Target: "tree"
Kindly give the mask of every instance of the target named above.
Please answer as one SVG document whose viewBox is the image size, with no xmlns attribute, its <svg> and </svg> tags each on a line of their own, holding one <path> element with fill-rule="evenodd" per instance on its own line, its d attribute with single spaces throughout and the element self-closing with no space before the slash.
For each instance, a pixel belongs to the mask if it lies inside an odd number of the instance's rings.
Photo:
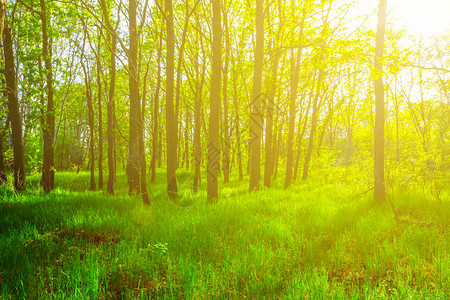
<svg viewBox="0 0 450 300">
<path fill-rule="evenodd" d="M 158 152 L 158 135 L 159 119 L 158 121 L 159 115 L 159 99 L 161 84 L 161 63 L 162 49 L 163 29 L 161 24 L 161 30 L 159 36 L 159 42 L 157 52 L 157 80 L 156 87 L 154 95 L 153 108 L 153 116 L 152 139 L 152 153 L 150 166 L 151 170 L 151 182 L 155 182 L 156 178 L 156 163 Z"/>
<path fill-rule="evenodd" d="M 374 68 L 375 78 L 374 84 L 375 94 L 375 112 L 376 110 L 374 133 L 374 199 L 377 201 L 383 201 L 385 197 L 384 160 L 384 89 L 382 73 L 383 69 L 383 55 L 386 19 L 387 15 L 387 0 L 380 0 L 379 4 L 377 32 L 376 33 Z"/>
<path fill-rule="evenodd" d="M 12 141 L 14 153 L 14 186 L 16 190 L 24 190 L 26 185 L 25 178 L 25 167 L 24 150 L 23 137 L 22 122 L 19 105 L 17 87 L 16 75 L 13 48 L 13 43 L 11 35 L 11 29 L 8 23 L 5 20 L 3 39 L 5 63 L 5 68 L 6 90 L 8 101 L 9 118 L 12 132 Z"/>
<path fill-rule="evenodd" d="M 166 28 L 167 34 L 166 41 L 167 45 L 166 64 L 166 140 L 167 162 L 167 192 L 170 198 L 176 198 L 178 194 L 176 175 L 177 161 L 177 130 L 174 107 L 174 58 L 175 40 L 172 1 L 173 0 L 165 0 L 165 8 Z"/>
<path fill-rule="evenodd" d="M 53 83 L 52 58 L 52 43 L 50 38 L 49 40 L 48 29 L 49 18 L 47 14 L 47 10 L 45 0 L 40 0 L 41 13 L 40 14 L 41 18 L 43 54 L 46 73 L 46 82 L 47 104 L 45 115 L 45 124 L 43 130 L 44 156 L 43 159 L 43 167 L 41 183 L 43 186 L 45 192 L 47 193 L 54 189 L 54 147 L 53 140 L 55 129 L 54 102 L 53 95 L 54 97 Z"/>
<path fill-rule="evenodd" d="M 95 177 L 95 155 L 94 132 L 94 115 L 92 101 L 91 77 L 88 70 L 87 60 L 85 54 L 84 56 L 85 41 L 83 40 L 82 48 L 81 63 L 83 69 L 85 86 L 86 92 L 86 99 L 88 110 L 88 122 L 90 130 L 89 131 L 89 145 L 90 163 L 89 161 L 90 167 L 90 190 L 96 190 Z"/>
<path fill-rule="evenodd" d="M 231 46 L 230 38 L 229 34 L 228 17 L 228 10 L 225 6 L 222 11 L 223 13 L 223 19 L 225 35 L 225 59 L 223 77 L 222 75 L 223 83 L 222 87 L 223 95 L 223 115 L 222 113 L 223 121 L 223 134 L 224 138 L 223 145 L 223 165 L 224 183 L 229 182 L 230 164 L 230 136 L 228 112 L 228 69 L 230 56 Z"/>
<path fill-rule="evenodd" d="M 144 124 L 141 112 L 141 105 L 139 89 L 139 73 L 137 61 L 138 53 L 138 44 L 139 36 L 137 30 L 137 0 L 129 0 L 129 18 L 130 42 L 128 54 L 129 66 L 129 92 L 130 96 L 129 125 L 129 152 L 127 169 L 129 180 L 129 194 L 136 192 L 142 194 L 144 204 L 149 205 L 150 201 L 147 193 L 146 182 L 146 169 L 145 150 L 143 142 L 143 128 Z"/>
<path fill-rule="evenodd" d="M 261 177 L 260 171 L 261 167 L 261 136 L 263 124 L 263 116 L 261 111 L 262 97 L 262 72 L 263 68 L 264 46 L 264 0 L 256 0 L 256 10 L 255 14 L 256 26 L 256 34 L 254 72 L 251 101 L 252 106 L 251 111 L 251 163 L 250 182 L 249 191 L 259 190 L 259 181 Z"/>
<path fill-rule="evenodd" d="M 5 132 L 4 125 L 2 124 L 0 124 L 0 185 L 7 182 L 7 178 L 5 170 L 4 157 L 4 142 Z M 1 105 L 0 108 L 3 109 L 3 105 Z M 5 118 L 6 120 L 6 115 Z"/>
<path fill-rule="evenodd" d="M 203 68 L 203 76 L 200 76 L 198 59 L 199 61 L 199 51 L 197 46 L 194 58 L 195 83 L 194 108 L 194 176 L 193 191 L 195 194 L 198 190 L 198 184 L 201 179 L 201 174 L 200 170 L 202 158 L 201 147 L 201 122 L 202 100 L 202 93 L 204 81 L 204 72 L 205 68 Z M 198 46 L 199 41 L 203 50 L 203 40 L 201 35 L 197 33 L 196 36 L 197 44 Z M 203 55 L 203 66 L 205 66 L 205 55 Z M 197 25 L 199 28 L 200 24 L 197 18 Z"/>
<path fill-rule="evenodd" d="M 281 5 L 281 1 L 279 0 L 278 3 L 278 13 L 280 21 L 277 32 L 276 37 L 273 42 L 272 45 L 274 53 L 272 58 L 271 73 L 271 77 L 269 81 L 269 88 L 267 94 L 267 107 L 266 128 L 265 151 L 264 181 L 264 187 L 270 188 L 271 181 L 271 177 L 273 173 L 273 158 L 272 160 L 273 152 L 273 125 L 275 101 L 279 63 L 281 51 L 278 47 L 281 31 L 283 27 L 283 23 Z"/>
<path fill-rule="evenodd" d="M 97 84 L 98 88 L 97 93 L 98 115 L 98 142 L 99 140 L 98 147 L 98 173 L 99 181 L 98 185 L 99 189 L 103 189 L 103 127 L 102 104 L 102 82 L 101 78 L 102 70 L 100 55 L 96 58 L 97 66 Z M 100 28 L 98 39 L 97 49 L 97 53 L 100 54 L 101 52 L 101 40 L 100 35 L 102 34 L 102 30 Z"/>
<path fill-rule="evenodd" d="M 210 90 L 210 106 L 209 129 L 208 143 L 207 178 L 207 197 L 208 203 L 213 204 L 218 200 L 218 174 L 220 167 L 220 156 L 219 133 L 220 98 L 221 84 L 221 70 L 222 66 L 221 53 L 221 48 L 222 44 L 221 39 L 222 32 L 221 23 L 221 5 L 220 0 L 212 0 L 212 42 L 211 46 L 212 50 L 212 68 Z"/>
<path fill-rule="evenodd" d="M 107 141 L 108 147 L 107 151 L 108 163 L 108 171 L 107 194 L 114 195 L 114 184 L 116 176 L 115 141 L 115 119 L 114 115 L 115 109 L 115 103 L 114 99 L 115 91 L 116 65 L 116 47 L 117 39 L 115 33 L 115 29 L 112 25 L 108 13 L 105 0 L 100 0 L 100 4 L 102 9 L 103 17 L 106 22 L 108 30 L 108 37 L 110 41 L 110 56 L 109 87 L 107 103 Z"/>
</svg>

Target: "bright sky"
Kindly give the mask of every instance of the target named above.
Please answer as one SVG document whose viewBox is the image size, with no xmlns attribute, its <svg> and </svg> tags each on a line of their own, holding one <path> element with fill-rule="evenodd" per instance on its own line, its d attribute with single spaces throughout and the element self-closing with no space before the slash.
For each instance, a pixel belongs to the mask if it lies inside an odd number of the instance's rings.
<svg viewBox="0 0 450 300">
<path fill-rule="evenodd" d="M 394 17 L 407 26 L 407 28 L 413 32 L 427 36 L 447 31 L 450 32 L 450 0 L 387 0 L 388 4 L 388 12 L 392 12 L 388 17 Z"/>
</svg>

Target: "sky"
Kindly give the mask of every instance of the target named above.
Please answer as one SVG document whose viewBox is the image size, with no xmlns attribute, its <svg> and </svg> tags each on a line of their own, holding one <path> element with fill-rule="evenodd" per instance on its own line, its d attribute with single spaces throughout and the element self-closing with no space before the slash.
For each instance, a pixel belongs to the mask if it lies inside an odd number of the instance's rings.
<svg viewBox="0 0 450 300">
<path fill-rule="evenodd" d="M 450 32 L 450 0 L 387 0 L 388 4 L 388 12 L 390 12 L 388 19 L 393 17 L 397 19 L 407 27 L 412 32 L 421 34 L 425 36 L 429 36 L 437 33 Z"/>
</svg>

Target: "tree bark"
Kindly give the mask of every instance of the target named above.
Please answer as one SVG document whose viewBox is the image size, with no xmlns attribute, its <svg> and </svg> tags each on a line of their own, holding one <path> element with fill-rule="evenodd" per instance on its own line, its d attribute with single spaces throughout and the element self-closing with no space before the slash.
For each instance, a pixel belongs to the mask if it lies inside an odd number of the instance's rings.
<svg viewBox="0 0 450 300">
<path fill-rule="evenodd" d="M 3 124 L 0 124 L 0 185 L 7 182 L 7 178 L 5 169 L 4 158 L 4 139 L 6 130 L 5 129 L 3 126 Z M 3 110 L 3 106 L 0 106 L 0 111 Z M 5 112 L 5 117 L 7 120 L 7 116 Z M 3 123 L 3 118 L 1 120 Z"/>
<path fill-rule="evenodd" d="M 383 57 L 385 30 L 387 4 L 387 0 L 379 0 L 378 21 L 376 37 L 374 71 L 376 72 L 374 85 L 375 93 L 375 102 L 376 110 L 374 134 L 374 197 L 375 201 L 384 201 L 385 197 L 384 159 L 384 119 L 385 121 L 384 112 L 384 88 L 382 75 L 383 65 L 382 61 Z"/>
<path fill-rule="evenodd" d="M 90 128 L 89 135 L 89 150 L 90 160 L 89 164 L 90 168 L 90 190 L 96 190 L 95 177 L 95 154 L 94 149 L 95 151 L 94 134 L 94 115 L 92 101 L 91 77 L 90 77 L 88 69 L 84 62 L 85 58 L 83 52 L 81 59 L 81 64 L 83 69 L 84 75 L 84 79 L 86 91 L 86 99 L 88 110 L 88 116 L 89 130 Z M 84 41 L 82 46 L 84 50 Z"/>
<path fill-rule="evenodd" d="M 271 182 L 271 178 L 273 169 L 272 164 L 272 154 L 273 132 L 273 122 L 275 102 L 278 68 L 280 53 L 278 49 L 274 49 L 275 53 L 272 62 L 271 71 L 272 69 L 271 76 L 270 85 L 266 100 L 267 102 L 266 132 L 265 147 L 265 156 L 264 179 L 264 186 L 270 189 Z M 278 46 L 274 44 L 274 48 Z M 280 33 L 280 29 L 278 32 Z"/>
<path fill-rule="evenodd" d="M 198 51 L 196 51 L 194 65 L 195 73 L 196 77 L 195 80 L 195 84 L 196 90 L 194 94 L 194 175 L 193 192 L 197 194 L 198 188 L 199 179 L 201 175 L 200 171 L 201 163 L 201 122 L 200 118 L 201 110 L 201 93 L 200 82 L 198 67 L 198 60 L 199 58 Z M 198 34 L 197 39 L 198 41 Z"/>
<path fill-rule="evenodd" d="M 99 53 L 97 60 L 97 74 L 98 96 L 97 94 L 98 102 L 98 142 L 98 164 L 99 180 L 98 185 L 99 189 L 103 189 L 103 126 L 102 121 L 103 123 L 102 112 L 102 90 L 101 85 L 102 87 L 101 74 L 101 63 L 100 59 L 101 43 L 100 34 L 98 40 L 98 49 L 97 53 Z"/>
<path fill-rule="evenodd" d="M 309 167 L 311 156 L 313 150 L 314 144 L 314 137 L 316 133 L 317 124 L 318 106 L 318 102 L 320 95 L 323 75 L 324 73 L 323 69 L 319 69 L 317 83 L 316 90 L 313 102 L 313 109 L 312 114 L 310 134 L 309 136 L 307 152 L 305 158 L 303 170 L 302 180 L 307 180 L 308 176 Z"/>
<path fill-rule="evenodd" d="M 24 190 L 26 186 L 25 175 L 25 165 L 24 152 L 23 135 L 22 122 L 19 105 L 17 89 L 16 73 L 15 69 L 13 47 L 13 43 L 11 35 L 11 29 L 5 18 L 5 23 L 3 39 L 5 64 L 5 68 L 6 90 L 8 101 L 9 118 L 12 132 L 12 140 L 14 155 L 14 188 L 17 190 Z"/>
<path fill-rule="evenodd" d="M 254 191 L 259 189 L 259 183 L 261 176 L 260 172 L 261 166 L 261 134 L 263 126 L 263 116 L 261 111 L 262 97 L 262 72 L 263 68 L 264 46 L 264 0 L 256 0 L 255 25 L 256 29 L 255 55 L 253 84 L 252 89 L 251 134 L 251 166 L 249 190 Z"/>
<path fill-rule="evenodd" d="M 141 104 L 139 86 L 138 53 L 139 36 L 137 30 L 137 0 L 129 0 L 129 20 L 130 42 L 128 54 L 129 66 L 129 84 L 130 106 L 129 131 L 129 152 L 127 169 L 129 178 L 129 194 L 137 193 L 141 193 L 144 205 L 149 205 L 150 201 L 148 196 L 146 184 L 146 167 L 145 150 L 143 132 L 144 123 L 143 116 L 141 112 Z"/>
<path fill-rule="evenodd" d="M 296 181 L 298 172 L 298 168 L 300 160 L 301 154 L 301 146 L 305 131 L 306 131 L 306 127 L 308 119 L 309 112 L 311 104 L 312 96 L 313 93 L 311 91 L 308 102 L 307 107 L 303 115 L 304 115 L 304 119 L 300 116 L 299 124 L 298 126 L 297 147 L 297 153 L 295 165 L 294 170 L 293 181 Z"/>
<path fill-rule="evenodd" d="M 219 132 L 220 102 L 221 80 L 221 66 L 222 68 L 221 49 L 222 44 L 221 41 L 222 30 L 221 21 L 221 0 L 212 0 L 212 71 L 210 89 L 210 106 L 209 129 L 208 145 L 207 178 L 207 199 L 210 204 L 217 202 L 218 198 L 218 175 L 220 167 L 220 155 Z"/>
<path fill-rule="evenodd" d="M 229 53 L 231 49 L 231 45 L 230 41 L 228 25 L 228 16 L 227 9 L 222 10 L 223 14 L 223 18 L 225 34 L 225 53 L 224 72 L 222 77 L 223 81 L 222 92 L 223 90 L 223 135 L 224 139 L 223 146 L 223 165 L 224 183 L 229 182 L 230 164 L 230 133 L 228 113 L 228 75 L 229 57 Z"/>
<path fill-rule="evenodd" d="M 110 196 L 114 194 L 114 185 L 116 178 L 116 171 L 115 126 L 115 105 L 114 100 L 115 88 L 116 66 L 115 56 L 117 40 L 114 33 L 114 29 L 111 24 L 106 6 L 105 0 L 100 0 L 100 4 L 102 9 L 104 19 L 106 22 L 108 30 L 108 37 L 111 43 L 110 54 L 110 77 L 107 105 L 107 139 L 108 147 L 107 151 L 108 161 L 108 173 L 107 192 Z"/>
<path fill-rule="evenodd" d="M 176 175 L 177 161 L 177 130 L 174 108 L 174 53 L 175 45 L 174 26 L 173 15 L 172 0 L 165 0 L 165 5 L 166 25 L 167 35 L 166 40 L 167 44 L 166 63 L 166 134 L 167 168 L 167 192 L 170 198 L 176 198 L 178 194 Z"/>
<path fill-rule="evenodd" d="M 151 168 L 151 182 L 155 182 L 156 178 L 156 163 L 158 155 L 158 131 L 159 123 L 158 125 L 159 111 L 159 98 L 161 83 L 161 63 L 162 41 L 162 27 L 161 29 L 158 49 L 157 52 L 157 82 L 154 96 L 153 107 L 153 117 L 152 140 L 152 145 Z"/>
<path fill-rule="evenodd" d="M 235 124 L 236 144 L 236 148 L 238 164 L 239 180 L 242 181 L 243 179 L 242 152 L 241 151 L 241 141 L 240 122 L 239 111 L 238 98 L 237 73 L 236 66 L 236 62 L 234 62 L 233 67 L 233 87 L 234 89 L 233 102 L 235 113 Z"/>
<path fill-rule="evenodd" d="M 288 129 L 287 150 L 286 169 L 286 173 L 284 187 L 286 190 L 290 186 L 292 179 L 292 169 L 294 164 L 293 159 L 294 136 L 296 115 L 297 106 L 296 103 L 297 93 L 299 77 L 299 73 L 301 53 L 301 48 L 295 57 L 294 50 L 291 50 L 291 63 L 290 88 L 289 111 L 289 122 Z"/>
<path fill-rule="evenodd" d="M 135 192 L 139 194 L 140 192 L 140 181 L 139 144 L 138 139 L 140 122 L 141 120 L 139 87 L 137 61 L 138 49 L 138 40 L 136 19 L 137 9 L 137 5 L 136 0 L 129 0 L 129 31 L 130 41 L 128 53 L 129 73 L 129 99 L 130 103 L 129 108 L 129 134 L 128 157 L 127 171 L 129 187 L 129 194 L 131 195 Z"/>
<path fill-rule="evenodd" d="M 43 170 L 41 183 L 42 183 L 44 190 L 47 193 L 54 189 L 54 147 L 53 140 L 55 128 L 53 89 L 53 75 L 51 62 L 52 56 L 52 45 L 51 40 L 48 35 L 48 24 L 49 20 L 46 9 L 45 0 L 40 0 L 42 33 L 44 65 L 47 73 L 46 78 L 47 105 L 46 112 L 46 123 L 43 129 L 44 155 L 43 160 Z"/>
</svg>

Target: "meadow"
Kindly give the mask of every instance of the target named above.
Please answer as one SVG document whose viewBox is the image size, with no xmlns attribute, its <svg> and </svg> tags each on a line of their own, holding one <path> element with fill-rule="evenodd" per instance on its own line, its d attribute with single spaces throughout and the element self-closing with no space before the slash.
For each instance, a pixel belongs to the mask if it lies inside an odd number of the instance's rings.
<svg viewBox="0 0 450 300">
<path fill-rule="evenodd" d="M 357 172 L 336 176 L 311 176 L 312 180 L 295 182 L 289 190 L 282 189 L 281 175 L 272 188 L 249 194 L 247 181 L 241 182 L 234 176 L 229 184 L 220 184 L 220 198 L 216 205 L 207 205 L 204 177 L 197 195 L 191 192 L 191 173 L 178 172 L 180 196 L 172 202 L 165 195 L 165 172 L 159 168 L 157 182 L 149 185 L 153 199 L 149 207 L 144 206 L 139 196 L 128 196 L 125 174 L 118 177 L 116 196 L 109 196 L 103 191 L 89 191 L 89 173 L 58 172 L 55 178 L 57 189 L 45 195 L 39 187 L 40 174 L 28 178 L 27 192 L 16 194 L 7 186 L 0 187 L 0 299 L 151 299 L 261 299 L 376 299 L 448 299 L 450 292 L 450 195 L 448 187 L 444 189 L 439 200 L 420 190 L 399 189 L 390 200 L 380 204 L 373 202 L 373 195 L 359 179 Z"/>
</svg>

